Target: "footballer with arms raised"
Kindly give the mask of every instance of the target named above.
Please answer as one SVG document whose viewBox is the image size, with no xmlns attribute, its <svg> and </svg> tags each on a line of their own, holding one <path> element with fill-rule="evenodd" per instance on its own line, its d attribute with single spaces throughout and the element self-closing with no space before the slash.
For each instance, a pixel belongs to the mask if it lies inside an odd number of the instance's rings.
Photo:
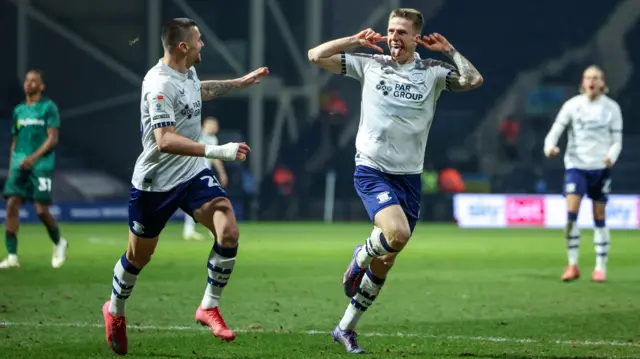
<svg viewBox="0 0 640 359">
<path fill-rule="evenodd" d="M 362 100 L 360 124 L 356 139 L 356 148 L 354 185 L 374 225 L 373 231 L 362 246 L 357 246 L 343 280 L 345 294 L 350 298 L 350 303 L 342 319 L 332 333 L 334 340 L 344 345 L 348 353 L 363 353 L 356 340 L 355 325 L 379 293 L 398 253 L 404 248 L 411 236 L 419 216 L 421 178 L 426 144 L 437 101 L 442 90 L 463 91 L 478 88 L 483 82 L 483 78 L 473 65 L 464 57 L 440 34 L 421 36 L 423 17 L 419 11 L 412 9 L 397 9 L 390 12 L 387 36 L 382 36 L 370 29 L 364 30 L 355 35 L 330 41 L 308 51 L 308 58 L 316 65 L 334 73 L 348 76 L 360 81 L 362 85 Z M 432 51 L 440 52 L 452 60 L 458 68 L 447 63 L 431 59 L 421 59 L 415 50 L 418 44 Z M 390 56 L 381 54 L 350 53 L 346 51 L 362 46 L 384 52 L 376 43 L 386 41 L 390 49 Z"/>
<path fill-rule="evenodd" d="M 207 262 L 208 281 L 203 298 L 195 314 L 196 322 L 210 327 L 215 336 L 227 342 L 235 339 L 236 334 L 227 327 L 218 308 L 219 300 L 233 270 L 237 255 L 239 232 L 234 212 L 229 200 L 203 157 L 227 161 L 244 160 L 250 149 L 245 143 L 228 143 L 221 146 L 197 143 L 201 133 L 201 113 L 202 101 L 208 101 L 234 90 L 258 83 L 260 78 L 268 74 L 268 68 L 260 68 L 240 78 L 223 81 L 200 81 L 193 66 L 200 62 L 203 44 L 199 30 L 193 19 L 179 18 L 167 21 L 162 30 L 163 58 L 147 72 L 142 85 L 141 102 L 141 132 L 143 149 L 135 164 L 129 202 L 129 238 L 127 251 L 116 263 L 112 280 L 111 299 L 106 302 L 102 309 L 106 327 L 106 340 L 115 354 L 126 355 L 128 348 L 125 315 L 125 303 L 133 291 L 138 275 L 149 262 L 157 244 L 160 233 L 171 216 L 179 208 L 212 231 L 215 240 Z"/>
<path fill-rule="evenodd" d="M 555 157 L 561 153 L 556 144 L 564 130 L 568 127 L 568 142 L 564 157 L 566 171 L 563 190 L 567 203 L 567 223 L 565 229 L 569 265 L 560 279 L 570 281 L 580 278 L 578 262 L 580 235 L 577 220 L 582 198 L 586 195 L 591 199 L 594 223 L 594 243 L 596 255 L 596 265 L 591 277 L 594 282 L 602 282 L 606 281 L 606 266 L 608 255 L 610 236 L 609 230 L 606 226 L 605 208 L 611 188 L 611 167 L 615 164 L 622 149 L 622 136 L 623 122 L 620 108 L 616 101 L 605 95 L 608 91 L 603 71 L 598 66 L 590 66 L 584 71 L 579 95 L 574 96 L 563 104 L 544 142 L 544 152 L 547 157 Z"/>
</svg>

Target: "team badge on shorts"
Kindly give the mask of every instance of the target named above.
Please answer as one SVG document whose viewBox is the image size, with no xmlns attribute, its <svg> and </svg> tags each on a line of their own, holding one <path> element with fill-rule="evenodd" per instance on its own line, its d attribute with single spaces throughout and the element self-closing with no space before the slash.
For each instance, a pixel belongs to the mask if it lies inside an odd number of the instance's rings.
<svg viewBox="0 0 640 359">
<path fill-rule="evenodd" d="M 389 192 L 385 191 L 377 195 L 376 198 L 378 199 L 378 203 L 381 204 L 385 203 L 391 200 L 392 199 Z"/>
<path fill-rule="evenodd" d="M 137 235 L 140 235 L 144 234 L 144 225 L 136 221 L 133 221 L 132 232 Z"/>
</svg>

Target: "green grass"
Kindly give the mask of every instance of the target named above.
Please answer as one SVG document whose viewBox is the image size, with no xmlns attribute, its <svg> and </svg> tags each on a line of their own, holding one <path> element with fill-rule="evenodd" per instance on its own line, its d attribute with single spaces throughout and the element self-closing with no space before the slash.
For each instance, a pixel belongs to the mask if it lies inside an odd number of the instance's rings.
<svg viewBox="0 0 640 359">
<path fill-rule="evenodd" d="M 640 353 L 640 263 L 637 249 L 640 238 L 637 231 L 613 231 L 608 283 L 596 284 L 589 281 L 594 259 L 591 231 L 583 231 L 581 255 L 583 279 L 569 284 L 559 281 L 567 259 L 560 230 L 507 229 L 503 230 L 467 230 L 449 226 L 420 224 L 406 251 L 401 254 L 381 294 L 359 325 L 360 343 L 375 358 L 579 358 L 638 357 Z M 220 306 L 230 326 L 243 330 L 234 343 L 223 343 L 194 323 L 193 317 L 206 285 L 206 259 L 212 243 L 182 241 L 179 225 L 168 226 L 150 265 L 143 270 L 127 308 L 131 358 L 330 358 L 347 356 L 341 346 L 331 343 L 329 332 L 336 326 L 347 305 L 340 282 L 354 245 L 362 242 L 371 229 L 367 223 L 326 225 L 277 223 L 273 224 L 242 224 L 239 260 Z M 127 225 L 64 225 L 61 229 L 71 245 L 67 264 L 57 271 L 50 268 L 51 245 L 42 226 L 23 226 L 19 235 L 20 269 L 0 272 L 0 328 L 0 358 L 109 358 L 114 356 L 106 345 L 100 307 L 110 295 L 113 265 L 126 248 Z"/>
</svg>

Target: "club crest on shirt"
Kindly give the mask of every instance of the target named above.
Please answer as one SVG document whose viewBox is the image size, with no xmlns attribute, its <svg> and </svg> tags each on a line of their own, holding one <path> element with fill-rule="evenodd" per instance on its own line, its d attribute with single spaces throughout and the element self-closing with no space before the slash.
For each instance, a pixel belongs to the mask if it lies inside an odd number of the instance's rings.
<svg viewBox="0 0 640 359">
<path fill-rule="evenodd" d="M 411 71 L 409 75 L 409 80 L 413 83 L 417 84 L 422 83 L 425 81 L 424 74 L 422 71 Z"/>
</svg>

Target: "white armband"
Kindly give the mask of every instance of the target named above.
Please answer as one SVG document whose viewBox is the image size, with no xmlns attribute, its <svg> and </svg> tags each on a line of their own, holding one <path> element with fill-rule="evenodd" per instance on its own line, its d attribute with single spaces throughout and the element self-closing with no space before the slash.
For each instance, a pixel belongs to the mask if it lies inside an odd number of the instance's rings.
<svg viewBox="0 0 640 359">
<path fill-rule="evenodd" d="M 231 161 L 235 160 L 240 144 L 231 142 L 224 145 L 219 146 L 215 145 L 205 145 L 205 157 L 212 159 L 219 159 L 225 161 Z"/>
</svg>

